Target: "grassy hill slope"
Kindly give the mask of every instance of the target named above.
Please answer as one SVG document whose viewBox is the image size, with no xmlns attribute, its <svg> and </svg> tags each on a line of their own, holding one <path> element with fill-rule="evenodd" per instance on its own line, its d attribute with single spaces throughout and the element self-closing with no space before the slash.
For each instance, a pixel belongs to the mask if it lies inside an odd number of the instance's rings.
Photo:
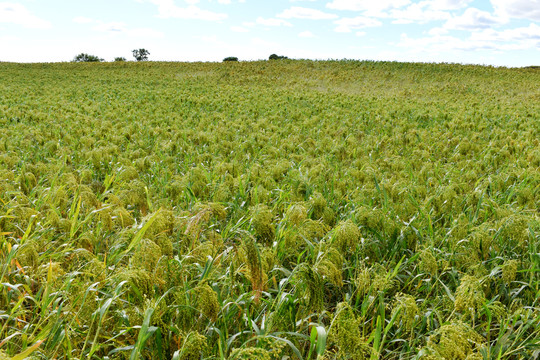
<svg viewBox="0 0 540 360">
<path fill-rule="evenodd" d="M 0 358 L 32 351 L 33 358 L 73 358 L 280 359 L 284 356 L 303 359 L 518 359 L 534 357 L 540 347 L 540 125 L 540 73 L 534 69 L 511 69 L 475 66 L 345 61 L 283 61 L 230 63 L 110 63 L 18 64 L 0 63 L 0 335 Z"/>
</svg>

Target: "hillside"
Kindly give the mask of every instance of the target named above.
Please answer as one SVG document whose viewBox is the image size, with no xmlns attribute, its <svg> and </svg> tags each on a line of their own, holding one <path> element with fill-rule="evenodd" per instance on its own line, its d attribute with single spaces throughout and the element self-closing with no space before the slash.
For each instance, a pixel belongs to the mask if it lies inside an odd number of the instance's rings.
<svg viewBox="0 0 540 360">
<path fill-rule="evenodd" d="M 534 69 L 513 69 L 445 64 L 285 60 L 230 63 L 124 63 L 0 64 L 0 340 L 0 359 L 29 350 L 34 358 L 227 359 L 378 359 L 529 359 L 540 350 L 540 73 Z"/>
</svg>

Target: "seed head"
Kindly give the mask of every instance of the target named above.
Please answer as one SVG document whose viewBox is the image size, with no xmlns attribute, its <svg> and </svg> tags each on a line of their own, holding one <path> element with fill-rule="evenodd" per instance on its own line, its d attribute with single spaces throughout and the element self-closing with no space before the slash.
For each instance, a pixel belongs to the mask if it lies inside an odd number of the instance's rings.
<svg viewBox="0 0 540 360">
<path fill-rule="evenodd" d="M 456 291 L 455 296 L 455 310 L 459 312 L 470 311 L 472 315 L 483 306 L 486 301 L 485 295 L 480 281 L 475 277 L 468 275 L 464 275 L 459 286 Z"/>
</svg>

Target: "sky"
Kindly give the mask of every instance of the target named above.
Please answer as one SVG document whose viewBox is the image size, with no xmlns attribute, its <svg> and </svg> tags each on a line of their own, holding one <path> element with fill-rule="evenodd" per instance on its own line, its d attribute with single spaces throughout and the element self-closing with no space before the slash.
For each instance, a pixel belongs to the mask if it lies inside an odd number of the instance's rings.
<svg viewBox="0 0 540 360">
<path fill-rule="evenodd" d="M 540 0 L 90 0 L 14 0 L 6 2 L 0 0 L 0 61 L 19 62 L 54 62 L 71 61 L 78 53 L 87 53 L 111 61 L 117 56 L 133 60 L 132 49 L 146 48 L 150 53 L 149 61 L 220 61 L 233 55 L 241 60 L 267 59 L 273 53 L 297 59 L 344 59 L 476 64 L 512 67 L 540 65 Z"/>
</svg>

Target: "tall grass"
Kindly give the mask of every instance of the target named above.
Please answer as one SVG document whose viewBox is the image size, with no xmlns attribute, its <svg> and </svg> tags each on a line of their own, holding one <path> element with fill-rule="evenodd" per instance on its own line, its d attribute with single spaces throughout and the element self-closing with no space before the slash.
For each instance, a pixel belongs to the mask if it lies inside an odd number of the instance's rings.
<svg viewBox="0 0 540 360">
<path fill-rule="evenodd" d="M 278 62 L 196 63 L 1 64 L 0 113 L 0 358 L 262 359 L 531 359 L 540 353 L 540 294 L 539 151 L 540 75 L 533 70 L 454 65 L 343 61 L 282 61 Z"/>
</svg>

